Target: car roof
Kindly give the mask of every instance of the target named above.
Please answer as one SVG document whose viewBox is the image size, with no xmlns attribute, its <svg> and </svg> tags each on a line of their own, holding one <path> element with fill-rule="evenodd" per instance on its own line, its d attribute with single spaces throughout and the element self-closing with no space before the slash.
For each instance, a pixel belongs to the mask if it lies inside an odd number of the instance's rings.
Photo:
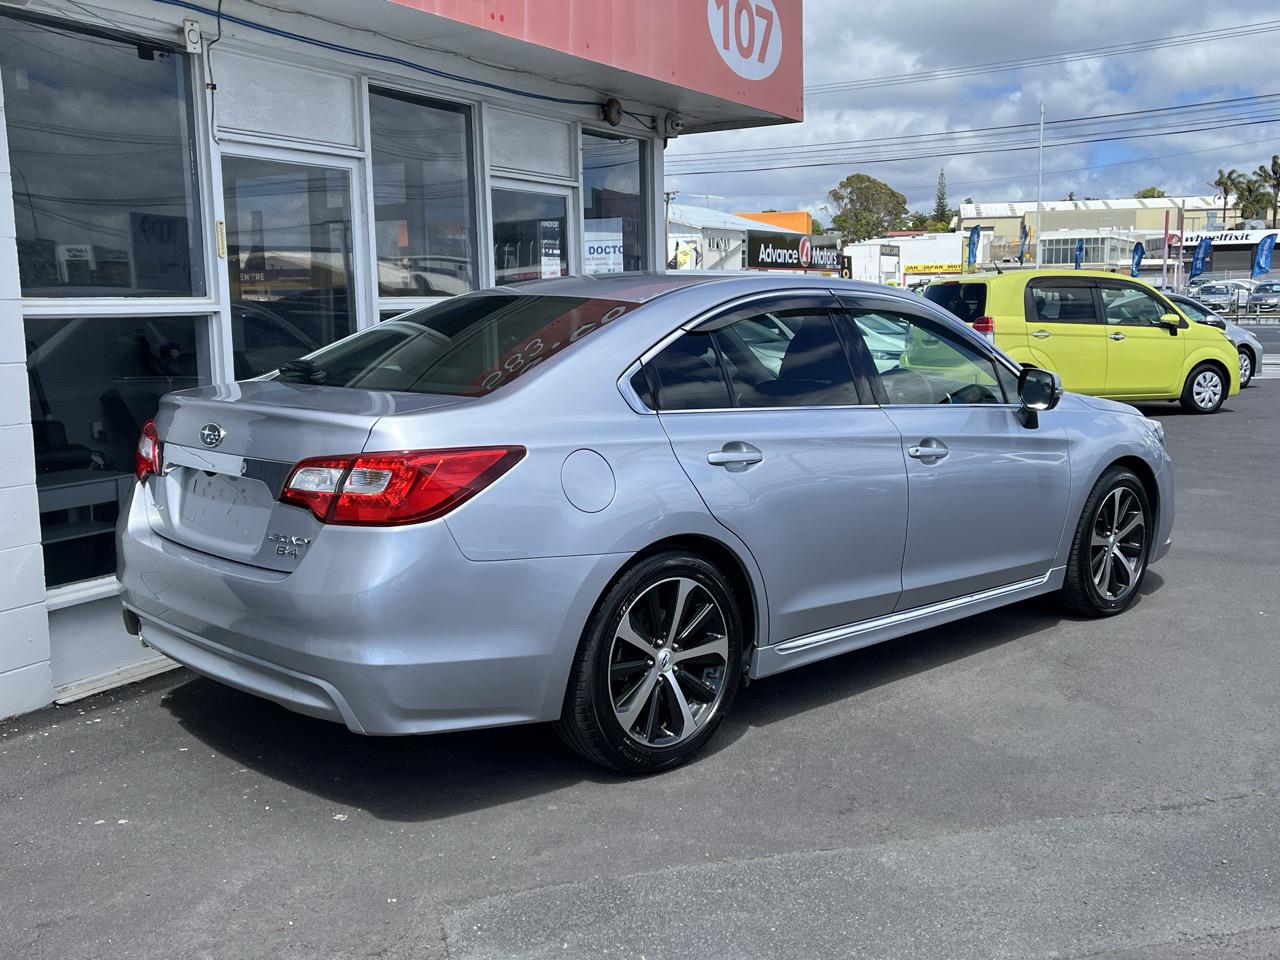
<svg viewBox="0 0 1280 960">
<path fill-rule="evenodd" d="M 1057 279 L 1088 278 L 1129 281 L 1152 286 L 1149 281 L 1124 274 L 1107 271 L 1062 269 L 1034 269 L 1030 270 L 1011 270 L 998 273 L 986 272 L 936 279 L 930 282 L 930 286 L 952 283 L 988 283 L 997 282 L 1006 283 L 1025 282 L 1032 279 L 1045 278 Z"/>
<path fill-rule="evenodd" d="M 715 294 L 729 298 L 737 295 L 776 290 L 820 288 L 853 293 L 872 293 L 899 297 L 913 302 L 919 299 L 915 294 L 901 288 L 816 274 L 787 274 L 769 271 L 705 272 L 696 271 L 674 271 L 670 272 L 625 272 L 596 275 L 579 275 L 513 283 L 480 292 L 501 292 L 522 294 L 609 299 L 640 304 L 672 292 L 700 287 L 715 287 Z"/>
</svg>

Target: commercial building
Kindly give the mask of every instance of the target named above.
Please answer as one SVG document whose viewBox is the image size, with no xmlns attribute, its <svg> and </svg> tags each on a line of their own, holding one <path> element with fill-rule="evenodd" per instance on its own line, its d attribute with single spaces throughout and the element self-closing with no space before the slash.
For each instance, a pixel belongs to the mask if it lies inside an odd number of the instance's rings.
<svg viewBox="0 0 1280 960">
<path fill-rule="evenodd" d="M 740 212 L 735 215 L 743 218 L 752 220 L 764 225 L 781 229 L 794 233 L 807 234 L 815 234 L 815 220 L 808 211 L 759 211 L 757 212 Z"/>
<path fill-rule="evenodd" d="M 1144 279 L 1159 281 L 1166 269 L 1172 271 L 1173 259 L 1166 265 L 1165 258 L 1167 247 L 1165 235 L 1161 232 L 1149 232 L 1103 228 L 1065 229 L 1045 232 L 1036 243 L 1036 259 L 1039 265 L 1046 268 L 1074 268 L 1077 252 L 1081 255 L 1081 269 L 1130 273 L 1135 249 L 1138 243 L 1143 243 L 1144 255 L 1139 267 L 1139 276 Z"/>
<path fill-rule="evenodd" d="M 672 269 L 724 270 L 744 270 L 748 268 L 748 237 L 753 233 L 761 235 L 778 234 L 799 236 L 797 232 L 709 208 L 673 202 L 667 206 L 667 268 Z"/>
<path fill-rule="evenodd" d="M 801 2 L 756 0 L 752 10 L 770 29 L 708 16 L 706 6 L 669 0 L 539 0 L 379 0 L 373 3 L 316 0 L 294 5 L 177 0 L 0 0 L 0 460 L 0 701 L 0 717 L 88 692 L 168 666 L 123 632 L 116 594 L 114 522 L 130 490 L 137 433 L 165 391 L 263 374 L 285 360 L 407 309 L 479 287 L 533 277 L 659 267 L 664 263 L 663 145 L 677 133 L 795 121 L 802 116 Z"/>
<path fill-rule="evenodd" d="M 845 246 L 844 253 L 852 278 L 916 287 L 938 278 L 959 275 L 966 270 L 969 234 L 950 232 L 933 233 L 896 231 L 880 237 Z M 990 265 L 993 234 L 990 230 L 981 230 L 975 266 Z"/>
<path fill-rule="evenodd" d="M 1164 232 L 1167 213 L 1169 231 L 1177 231 L 1180 217 L 1183 232 L 1213 231 L 1238 221 L 1238 210 L 1229 206 L 1224 219 L 1221 196 L 1207 195 L 1142 199 L 1130 198 L 1044 201 L 1039 208 L 1039 230 L 1043 233 L 1062 230 L 1119 230 L 1158 235 Z M 1025 261 L 1032 261 L 1037 230 L 1037 205 L 1035 201 L 962 204 L 955 222 L 958 233 L 966 233 L 976 225 L 992 234 L 990 257 L 999 262 L 1016 261 L 1022 231 L 1025 227 L 1029 240 Z"/>
</svg>

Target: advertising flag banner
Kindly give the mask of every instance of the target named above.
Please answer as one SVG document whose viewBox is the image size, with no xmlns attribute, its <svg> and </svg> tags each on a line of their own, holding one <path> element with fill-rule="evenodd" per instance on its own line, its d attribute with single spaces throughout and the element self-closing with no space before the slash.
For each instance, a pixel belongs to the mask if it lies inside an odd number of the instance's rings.
<svg viewBox="0 0 1280 960">
<path fill-rule="evenodd" d="M 976 262 L 981 228 L 976 224 L 971 230 L 969 234 L 967 261 L 968 266 L 973 267 Z"/>
<path fill-rule="evenodd" d="M 1198 276 L 1204 272 L 1207 260 L 1211 251 L 1212 243 L 1212 237 L 1206 236 L 1201 238 L 1196 247 L 1193 256 L 1192 263 L 1189 273 L 1189 279 Z"/>
<path fill-rule="evenodd" d="M 1074 260 L 1074 267 L 1077 271 L 1082 268 L 1084 249 L 1084 238 L 1079 238 L 1077 242 Z"/>
<path fill-rule="evenodd" d="M 1020 223 L 1020 243 L 1018 257 L 1019 264 L 1025 263 L 1025 254 L 1028 237 L 1028 231 L 1025 221 Z"/>
<path fill-rule="evenodd" d="M 1263 238 L 1257 245 L 1251 272 L 1251 277 L 1257 277 L 1270 273 L 1272 254 L 1276 243 L 1277 235 L 1273 233 Z"/>
<path fill-rule="evenodd" d="M 1133 253 L 1131 272 L 1131 276 L 1135 277 L 1139 277 L 1139 268 L 1145 253 L 1145 245 L 1140 241 L 1136 243 Z"/>
</svg>

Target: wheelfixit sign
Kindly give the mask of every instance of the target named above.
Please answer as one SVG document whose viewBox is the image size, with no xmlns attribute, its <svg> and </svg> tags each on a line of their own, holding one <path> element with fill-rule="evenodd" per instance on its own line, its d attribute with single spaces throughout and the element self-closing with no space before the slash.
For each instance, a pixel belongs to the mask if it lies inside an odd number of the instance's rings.
<svg viewBox="0 0 1280 960">
<path fill-rule="evenodd" d="M 840 251 L 833 239 L 796 234 L 784 234 L 749 231 L 747 239 L 747 265 L 749 269 L 768 270 L 790 270 L 801 271 L 810 270 L 835 273 L 840 270 Z"/>
</svg>

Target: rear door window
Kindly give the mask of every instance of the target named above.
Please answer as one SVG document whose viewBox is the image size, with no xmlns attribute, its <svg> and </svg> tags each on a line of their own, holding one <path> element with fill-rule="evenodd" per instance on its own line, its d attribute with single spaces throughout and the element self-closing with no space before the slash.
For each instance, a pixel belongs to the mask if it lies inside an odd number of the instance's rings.
<svg viewBox="0 0 1280 960">
<path fill-rule="evenodd" d="M 953 314 L 966 323 L 972 323 L 979 318 L 986 315 L 987 287 L 986 283 L 944 282 L 939 284 L 932 284 L 926 288 L 924 296 Z"/>
<path fill-rule="evenodd" d="M 776 311 L 742 319 L 718 330 L 714 335 L 738 407 L 775 407 L 853 405 L 859 401 L 851 367 L 830 315 L 825 308 L 816 307 Z"/>
<path fill-rule="evenodd" d="M 1029 300 L 1029 319 L 1043 323 L 1099 323 L 1092 285 L 1077 283 L 1058 283 L 1051 281 L 1031 282 L 1028 286 Z"/>
</svg>

